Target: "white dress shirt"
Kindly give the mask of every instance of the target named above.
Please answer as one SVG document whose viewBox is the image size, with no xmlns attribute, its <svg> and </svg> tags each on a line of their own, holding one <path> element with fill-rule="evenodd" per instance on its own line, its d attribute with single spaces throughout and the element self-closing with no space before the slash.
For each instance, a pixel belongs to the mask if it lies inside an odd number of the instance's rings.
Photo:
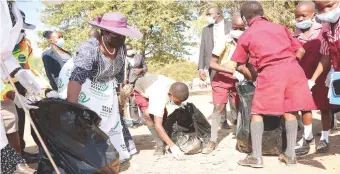
<svg viewBox="0 0 340 174">
<path fill-rule="evenodd" d="M 225 33 L 224 29 L 225 27 L 224 20 L 222 20 L 218 23 L 214 24 L 213 28 L 214 46 L 217 42 L 218 43 L 222 42 L 225 37 Z"/>
</svg>

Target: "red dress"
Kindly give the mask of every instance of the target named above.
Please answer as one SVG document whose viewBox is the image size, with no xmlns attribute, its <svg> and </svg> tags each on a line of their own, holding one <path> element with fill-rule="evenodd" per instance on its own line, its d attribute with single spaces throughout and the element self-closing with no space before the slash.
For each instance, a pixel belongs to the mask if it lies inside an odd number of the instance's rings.
<svg viewBox="0 0 340 174">
<path fill-rule="evenodd" d="M 316 38 L 310 40 L 304 43 L 305 42 L 300 41 L 304 48 L 306 52 L 303 58 L 299 63 L 300 65 L 303 69 L 308 79 L 311 79 L 321 59 L 322 55 L 320 52 L 321 45 L 323 37 L 323 35 L 322 37 L 323 32 L 321 29 L 321 31 Z M 331 105 L 329 104 L 329 100 L 327 96 L 328 92 L 328 87 L 325 86 L 325 81 L 328 73 L 330 69 L 330 66 L 328 69 L 324 69 L 323 73 L 319 76 L 315 83 L 315 85 L 312 89 L 312 94 L 314 101 L 314 105 L 311 110 L 327 110 L 331 109 Z"/>
</svg>

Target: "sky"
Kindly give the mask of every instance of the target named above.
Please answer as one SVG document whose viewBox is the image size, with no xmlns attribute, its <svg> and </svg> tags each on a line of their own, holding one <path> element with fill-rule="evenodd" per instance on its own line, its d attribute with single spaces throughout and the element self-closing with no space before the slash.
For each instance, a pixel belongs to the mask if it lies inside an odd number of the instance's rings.
<svg viewBox="0 0 340 174">
<path fill-rule="evenodd" d="M 42 49 L 38 47 L 37 43 L 40 39 L 38 35 L 37 36 L 37 31 L 43 31 L 48 29 L 49 28 L 45 28 L 44 24 L 40 21 L 40 14 L 39 10 L 43 10 L 45 8 L 44 4 L 37 0 L 17 0 L 17 7 L 24 12 L 26 17 L 25 22 L 27 23 L 36 25 L 36 29 L 34 30 L 26 30 L 26 36 L 31 42 L 33 50 L 33 55 L 37 57 L 41 57 L 43 51 Z"/>
</svg>

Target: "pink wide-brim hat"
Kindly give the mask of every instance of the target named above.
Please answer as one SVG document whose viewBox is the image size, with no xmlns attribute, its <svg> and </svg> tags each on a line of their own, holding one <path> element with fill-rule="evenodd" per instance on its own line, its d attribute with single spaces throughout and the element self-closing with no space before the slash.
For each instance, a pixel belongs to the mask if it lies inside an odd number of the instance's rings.
<svg viewBox="0 0 340 174">
<path fill-rule="evenodd" d="M 111 12 L 103 14 L 103 17 L 98 17 L 94 20 L 88 21 L 89 24 L 95 27 L 97 27 L 104 30 L 126 36 L 138 39 L 144 36 L 143 35 L 138 29 L 137 29 L 131 26 L 127 25 L 127 19 L 122 13 L 118 12 Z"/>
</svg>

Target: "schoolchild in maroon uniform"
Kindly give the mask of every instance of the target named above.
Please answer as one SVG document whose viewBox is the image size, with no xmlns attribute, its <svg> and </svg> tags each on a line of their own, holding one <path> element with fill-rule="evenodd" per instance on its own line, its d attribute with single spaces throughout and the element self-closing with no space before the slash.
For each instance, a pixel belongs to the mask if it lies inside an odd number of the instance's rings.
<svg viewBox="0 0 340 174">
<path fill-rule="evenodd" d="M 251 128 L 252 154 L 247 156 L 244 160 L 239 160 L 239 165 L 254 167 L 263 167 L 262 152 L 262 136 L 264 127 L 263 122 L 263 117 L 269 115 L 283 115 L 285 119 L 285 124 L 287 136 L 287 150 L 281 155 L 279 159 L 288 165 L 296 164 L 295 150 L 297 130 L 297 123 L 296 116 L 300 110 L 310 110 L 313 100 L 308 86 L 307 79 L 301 67 L 298 63 L 298 59 L 302 58 L 305 52 L 301 45 L 292 35 L 288 28 L 271 22 L 266 19 L 260 2 L 254 1 L 248 1 L 241 6 L 241 15 L 244 21 L 249 27 L 241 36 L 238 40 L 237 46 L 232 58 L 235 68 L 248 62 L 253 65 L 258 74 L 256 82 L 256 87 L 251 110 L 252 115 Z"/>
<path fill-rule="evenodd" d="M 315 21 L 315 3 L 311 2 L 301 2 L 297 7 L 295 13 L 296 22 L 295 23 L 295 36 L 300 42 L 303 46 L 306 52 L 306 53 L 302 59 L 299 63 L 303 69 L 308 79 L 308 84 L 311 91 L 314 100 L 314 104 L 311 110 L 320 110 L 321 112 L 322 118 L 327 117 L 331 118 L 331 106 L 327 97 L 328 89 L 325 85 L 325 81 L 328 73 L 330 69 L 329 62 L 329 57 L 328 52 L 324 55 L 320 53 L 321 43 L 324 43 L 323 32 L 325 27 L 321 24 Z M 312 111 L 303 111 L 304 132 L 304 136 L 305 142 L 303 139 L 298 142 L 299 146 L 296 150 L 297 155 L 306 155 L 309 151 L 309 143 L 313 141 L 312 124 Z M 324 152 L 328 151 L 328 141 L 325 140 L 323 135 L 320 141 L 316 148 L 317 152 Z M 322 119 L 323 122 L 328 120 Z M 325 44 L 325 48 L 329 45 Z"/>
<path fill-rule="evenodd" d="M 323 36 L 324 40 L 321 45 L 320 53 L 324 55 L 330 54 L 330 58 L 331 64 L 335 71 L 340 72 L 340 25 L 339 21 L 340 13 L 340 1 L 336 0 L 331 1 L 327 1 L 321 0 L 323 1 L 314 1 L 318 10 L 318 15 L 315 17 L 323 23 L 328 23 L 327 27 L 325 27 Z M 329 149 L 329 142 L 328 137 L 330 132 L 332 120 L 331 114 L 330 116 L 323 115 L 322 118 L 322 129 L 321 140 L 322 140 L 318 147 L 320 152 L 327 152 Z M 326 82 L 326 85 L 329 86 L 329 83 Z M 328 70 L 323 70 L 326 71 Z"/>
</svg>

